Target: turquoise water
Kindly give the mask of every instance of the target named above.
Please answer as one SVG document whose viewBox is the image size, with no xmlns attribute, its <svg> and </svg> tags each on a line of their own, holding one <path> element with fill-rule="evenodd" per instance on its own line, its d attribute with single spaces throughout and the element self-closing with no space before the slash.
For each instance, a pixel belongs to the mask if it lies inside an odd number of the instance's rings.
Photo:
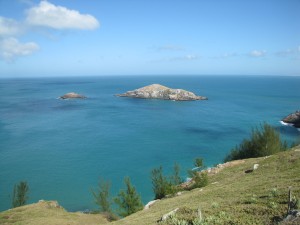
<svg viewBox="0 0 300 225">
<path fill-rule="evenodd" d="M 97 185 L 99 177 L 111 180 L 113 196 L 123 187 L 123 178 L 129 175 L 145 203 L 153 198 L 150 176 L 150 171 L 162 164 L 166 173 L 170 173 L 175 161 L 181 165 L 182 177 L 186 176 L 186 170 L 192 167 L 192 162 L 195 157 L 204 157 L 206 165 L 211 166 L 222 161 L 225 155 L 244 138 L 248 137 L 252 127 L 256 126 L 265 121 L 278 128 L 285 139 L 291 142 L 299 139 L 300 132 L 292 127 L 282 127 L 279 122 L 282 117 L 300 108 L 300 77 L 236 76 L 116 76 L 106 77 L 54 78 L 32 79 L 0 79 L 0 210 L 10 209 L 12 186 L 22 180 L 26 180 L 30 187 L 29 202 L 35 202 L 41 199 L 56 200 L 68 210 L 80 210 L 96 208 L 90 190 Z M 209 97 L 208 101 L 183 102 L 122 98 L 115 97 L 114 94 L 138 88 L 153 83 L 158 83 L 175 88 L 182 88 Z M 56 97 L 72 91 L 89 96 L 87 100 L 60 100 Z"/>
</svg>

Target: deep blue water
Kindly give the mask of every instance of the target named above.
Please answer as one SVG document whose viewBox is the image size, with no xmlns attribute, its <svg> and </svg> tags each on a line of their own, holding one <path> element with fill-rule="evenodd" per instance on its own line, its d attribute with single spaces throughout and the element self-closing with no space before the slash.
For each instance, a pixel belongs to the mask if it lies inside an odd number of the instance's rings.
<svg viewBox="0 0 300 225">
<path fill-rule="evenodd" d="M 225 155 L 238 143 L 249 136 L 252 128 L 264 122 L 268 122 L 278 128 L 284 138 L 290 142 L 299 140 L 300 132 L 292 127 L 282 127 L 279 122 L 281 118 L 300 108 L 300 77 L 242 76 L 116 76 L 104 77 L 17 79 L 0 79 L 0 211 L 11 207 L 11 195 L 14 184 L 25 179 L 30 185 L 29 202 L 35 202 L 41 199 L 56 200 L 68 210 L 80 210 L 96 208 L 90 190 L 97 185 L 98 177 L 112 181 L 112 194 L 116 195 L 120 188 L 123 188 L 123 178 L 129 175 L 145 203 L 153 198 L 150 176 L 150 171 L 162 164 L 166 173 L 170 173 L 175 162 L 181 164 L 182 176 L 186 176 L 186 170 L 193 167 L 193 158 L 204 157 L 206 165 L 211 166 L 222 161 Z M 148 85 L 153 83 L 159 83 L 170 87 L 186 89 L 209 98 L 208 101 L 179 102 L 158 100 L 121 98 L 113 95 Z M 72 91 L 88 96 L 87 100 L 60 100 L 56 97 Z"/>
</svg>

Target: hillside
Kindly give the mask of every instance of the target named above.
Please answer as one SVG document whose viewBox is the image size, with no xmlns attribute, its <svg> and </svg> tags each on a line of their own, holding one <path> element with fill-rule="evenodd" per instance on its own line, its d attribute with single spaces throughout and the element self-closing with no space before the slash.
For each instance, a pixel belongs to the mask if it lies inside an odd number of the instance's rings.
<svg viewBox="0 0 300 225">
<path fill-rule="evenodd" d="M 85 214 L 77 212 L 78 213 L 71 213 L 66 211 L 61 207 L 54 201 L 45 201 L 41 200 L 38 203 L 27 205 L 9 210 L 0 213 L 0 224 L 3 225 L 65 225 L 80 225 L 84 224 L 91 225 L 104 224 L 108 221 L 101 215 L 97 214 Z"/>
<path fill-rule="evenodd" d="M 287 210 L 288 187 L 292 187 L 292 192 L 299 200 L 300 196 L 300 146 L 289 151 L 283 152 L 267 157 L 249 159 L 235 163 L 209 176 L 209 185 L 203 188 L 184 192 L 179 196 L 174 197 L 161 200 L 154 204 L 150 209 L 141 211 L 116 222 L 110 223 L 113 225 L 153 225 L 165 214 L 177 208 L 187 207 L 195 210 L 200 208 L 204 219 L 209 217 L 231 222 L 235 224 L 272 224 L 284 217 Z M 14 209 L 0 213 L 0 224 L 63 224 L 107 224 L 106 220 L 102 217 L 98 215 L 89 215 L 77 213 L 67 213 L 62 209 L 42 207 L 37 207 L 39 203 Z M 245 173 L 246 170 L 252 169 L 254 164 L 259 164 L 258 169 L 250 173 Z"/>
</svg>

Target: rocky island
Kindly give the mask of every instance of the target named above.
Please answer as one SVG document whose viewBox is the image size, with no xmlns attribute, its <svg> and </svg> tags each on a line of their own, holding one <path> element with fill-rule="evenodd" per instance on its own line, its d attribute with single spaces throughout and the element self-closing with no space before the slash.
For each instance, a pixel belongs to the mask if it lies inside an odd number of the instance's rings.
<svg viewBox="0 0 300 225">
<path fill-rule="evenodd" d="M 67 93 L 64 95 L 59 97 L 59 99 L 85 99 L 86 97 L 86 96 L 78 94 L 74 92 L 69 92 L 71 93 Z"/>
<path fill-rule="evenodd" d="M 125 92 L 127 93 L 120 94 L 116 94 L 116 96 L 121 97 L 141 98 L 148 99 L 161 99 L 165 100 L 182 101 L 206 100 L 209 98 L 202 96 L 198 96 L 191 92 L 181 89 L 172 89 L 162 85 L 158 84 L 153 84 L 148 86 L 147 86 L 137 89 L 130 91 Z"/>
<path fill-rule="evenodd" d="M 287 116 L 281 120 L 284 123 L 290 124 L 297 128 L 300 128 L 300 110 L 299 110 L 294 113 L 292 113 Z"/>
</svg>

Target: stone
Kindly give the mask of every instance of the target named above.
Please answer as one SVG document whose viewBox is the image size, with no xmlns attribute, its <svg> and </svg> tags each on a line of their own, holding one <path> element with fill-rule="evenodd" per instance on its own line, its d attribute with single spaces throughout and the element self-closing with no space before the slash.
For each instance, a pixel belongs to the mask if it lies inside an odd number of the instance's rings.
<svg viewBox="0 0 300 225">
<path fill-rule="evenodd" d="M 147 210 L 151 207 L 158 201 L 160 200 L 158 199 L 156 200 L 154 200 L 149 202 L 144 206 L 144 210 Z"/>
<path fill-rule="evenodd" d="M 181 89 L 172 89 L 162 85 L 158 84 L 154 84 L 147 86 L 131 91 L 127 91 L 126 93 L 120 94 L 116 94 L 116 96 L 121 97 L 141 98 L 148 99 L 161 99 L 165 100 L 182 101 L 206 100 L 208 99 L 207 97 L 199 96 L 198 96 L 191 92 Z"/>
<path fill-rule="evenodd" d="M 253 166 L 253 170 L 254 170 L 258 169 L 259 165 L 260 164 L 254 164 Z"/>
<path fill-rule="evenodd" d="M 300 128 L 300 110 L 299 110 L 294 113 L 292 113 L 287 116 L 280 121 L 283 122 L 285 124 L 292 125 L 297 128 Z"/>
<path fill-rule="evenodd" d="M 175 209 L 163 215 L 160 221 L 164 221 L 168 219 L 170 217 L 174 215 L 175 215 L 175 213 L 180 209 L 178 208 Z"/>
<path fill-rule="evenodd" d="M 78 94 L 74 92 L 69 92 L 71 93 L 67 93 L 64 95 L 59 97 L 59 99 L 85 99 L 86 97 L 86 96 Z"/>
</svg>

